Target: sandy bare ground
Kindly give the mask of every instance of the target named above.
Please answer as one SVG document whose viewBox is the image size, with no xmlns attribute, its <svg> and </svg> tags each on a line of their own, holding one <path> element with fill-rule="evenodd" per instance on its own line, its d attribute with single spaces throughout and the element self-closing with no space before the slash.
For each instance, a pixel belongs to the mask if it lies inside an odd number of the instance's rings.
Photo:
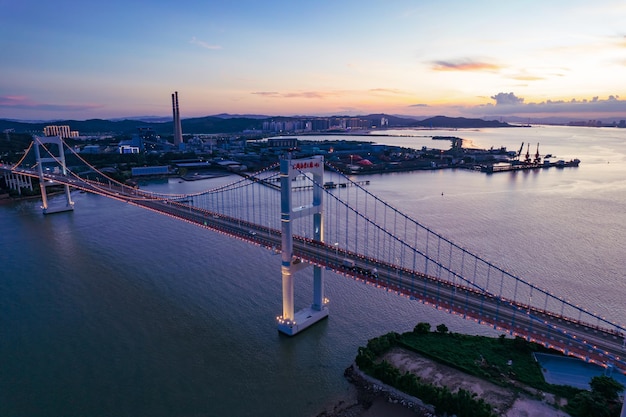
<svg viewBox="0 0 626 417">
<path fill-rule="evenodd" d="M 416 353 L 397 348 L 393 348 L 382 357 L 402 372 L 408 371 L 420 377 L 422 381 L 441 386 L 446 386 L 453 392 L 462 389 L 472 392 L 493 406 L 497 414 L 506 417 L 570 417 L 565 412 L 557 410 L 552 404 L 555 398 L 537 393 L 543 400 L 532 399 L 529 395 L 517 394 L 511 389 L 504 388 L 431 360 Z"/>
</svg>

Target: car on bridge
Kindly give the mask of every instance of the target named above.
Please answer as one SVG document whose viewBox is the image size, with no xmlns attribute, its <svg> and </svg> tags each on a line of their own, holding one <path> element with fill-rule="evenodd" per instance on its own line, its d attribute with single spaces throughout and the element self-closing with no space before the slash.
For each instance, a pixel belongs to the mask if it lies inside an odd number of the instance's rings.
<svg viewBox="0 0 626 417">
<path fill-rule="evenodd" d="M 345 258 L 342 262 L 342 266 L 345 268 L 363 275 L 370 276 L 377 278 L 378 276 L 378 272 L 377 268 L 373 267 L 365 267 L 365 268 L 358 266 L 353 260 Z"/>
<path fill-rule="evenodd" d="M 348 269 L 355 270 L 356 268 L 355 262 L 353 260 L 349 259 L 343 259 L 342 264 L 342 266 Z"/>
</svg>

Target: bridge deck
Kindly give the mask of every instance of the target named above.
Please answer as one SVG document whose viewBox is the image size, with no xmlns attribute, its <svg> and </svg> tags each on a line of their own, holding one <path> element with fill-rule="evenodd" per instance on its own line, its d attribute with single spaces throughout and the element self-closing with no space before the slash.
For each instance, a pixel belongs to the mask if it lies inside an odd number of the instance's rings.
<svg viewBox="0 0 626 417">
<path fill-rule="evenodd" d="M 318 241 L 301 237 L 294 237 L 294 255 L 309 263 L 327 268 L 367 284 L 417 300 L 441 310 L 505 331 L 512 335 L 521 336 L 593 363 L 614 366 L 626 374 L 626 362 L 623 358 L 626 341 L 622 331 L 591 324 L 514 300 L 495 296 L 480 289 L 424 274 L 384 260 L 365 256 Z M 131 187 L 114 183 L 105 184 L 80 178 L 55 174 L 44 174 L 47 180 L 106 197 L 111 198 L 197 225 L 273 250 L 280 250 L 281 244 L 280 232 L 267 226 L 256 224 L 186 204 L 182 195 L 172 200 Z M 38 173 L 23 169 L 14 170 L 27 176 L 38 177 Z M 0 171 L 7 172 L 13 167 L 0 166 Z M 343 259 L 352 259 L 354 264 L 346 263 Z M 267 181 L 269 187 L 276 186 Z"/>
</svg>

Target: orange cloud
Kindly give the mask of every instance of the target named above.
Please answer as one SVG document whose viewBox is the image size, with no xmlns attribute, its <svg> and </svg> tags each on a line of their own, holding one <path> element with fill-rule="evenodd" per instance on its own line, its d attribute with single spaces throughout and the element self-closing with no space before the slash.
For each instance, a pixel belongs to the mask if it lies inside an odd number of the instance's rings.
<svg viewBox="0 0 626 417">
<path fill-rule="evenodd" d="M 498 65 L 485 62 L 474 61 L 469 59 L 461 59 L 463 60 L 450 61 L 446 61 L 442 60 L 433 62 L 432 65 L 432 69 L 436 71 L 495 71 L 500 69 L 501 67 Z"/>
<path fill-rule="evenodd" d="M 400 90 L 396 89 L 382 88 L 373 88 L 375 89 L 371 89 L 368 91 L 372 93 L 393 94 L 395 95 L 400 94 L 404 94 L 404 92 Z"/>
<path fill-rule="evenodd" d="M 545 77 L 536 76 L 530 75 L 518 75 L 516 76 L 512 76 L 511 78 L 516 80 L 525 81 L 534 81 L 543 80 L 547 78 Z"/>
<path fill-rule="evenodd" d="M 275 92 L 272 91 L 268 92 L 252 92 L 252 94 L 266 97 L 277 98 L 299 98 L 318 99 L 323 98 L 334 95 L 334 94 L 326 92 L 309 91 L 307 92 L 295 92 L 287 93 Z"/>
</svg>

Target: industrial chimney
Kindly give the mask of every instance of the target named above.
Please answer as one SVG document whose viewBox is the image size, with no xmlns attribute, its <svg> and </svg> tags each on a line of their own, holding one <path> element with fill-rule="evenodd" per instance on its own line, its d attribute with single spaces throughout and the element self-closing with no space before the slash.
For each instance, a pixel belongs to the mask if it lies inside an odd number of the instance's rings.
<svg viewBox="0 0 626 417">
<path fill-rule="evenodd" d="M 180 115 L 179 108 L 178 96 L 178 92 L 175 92 L 172 96 L 173 121 L 174 146 L 179 147 L 183 143 L 182 136 L 182 131 Z"/>
</svg>

